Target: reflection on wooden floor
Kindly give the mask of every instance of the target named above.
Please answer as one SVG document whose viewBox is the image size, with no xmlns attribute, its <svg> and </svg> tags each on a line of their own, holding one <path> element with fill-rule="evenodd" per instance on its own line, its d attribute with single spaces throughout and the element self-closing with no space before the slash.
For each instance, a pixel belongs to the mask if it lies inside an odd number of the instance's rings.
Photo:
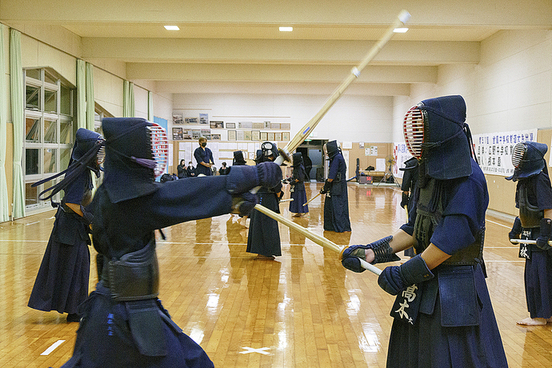
<svg viewBox="0 0 552 368">
<path fill-rule="evenodd" d="M 161 299 L 178 325 L 205 349 L 217 367 L 385 367 L 387 346 L 392 320 L 388 315 L 394 298 L 378 288 L 375 275 L 369 273 L 357 274 L 343 269 L 334 252 L 326 250 L 281 225 L 282 255 L 274 261 L 259 259 L 246 252 L 247 231 L 234 215 L 224 216 L 186 223 L 163 230 L 168 239 L 158 241 L 158 255 L 161 271 Z M 0 225 L 0 367 L 60 367 L 71 355 L 78 323 L 67 324 L 64 316 L 54 312 L 45 313 L 30 309 L 26 305 L 52 227 L 54 211 Z M 523 261 L 517 257 L 517 248 L 506 241 L 511 223 L 488 216 L 485 254 L 488 276 L 487 280 L 510 367 L 540 367 L 552 365 L 552 325 L 528 328 L 515 325 L 516 321 L 527 316 L 523 285 Z M 287 210 L 288 203 L 281 206 L 283 215 L 340 245 L 366 243 L 391 234 L 404 222 L 406 213 L 399 205 L 402 196 L 397 188 L 370 188 L 349 184 L 350 213 L 353 232 L 342 234 L 323 231 L 322 200 L 318 199 L 311 203 L 309 217 L 293 218 Z M 308 198 L 319 190 L 320 184 L 307 184 Z M 91 264 L 91 291 L 97 281 L 95 264 Z M 40 355 L 57 342 L 61 344 L 47 355 Z"/>
</svg>

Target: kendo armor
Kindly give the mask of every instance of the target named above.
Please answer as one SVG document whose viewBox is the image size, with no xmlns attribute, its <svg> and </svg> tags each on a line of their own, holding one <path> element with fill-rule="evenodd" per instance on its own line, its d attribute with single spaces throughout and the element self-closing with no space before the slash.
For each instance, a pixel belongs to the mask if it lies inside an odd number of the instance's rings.
<svg viewBox="0 0 552 368">
<path fill-rule="evenodd" d="M 292 155 L 292 166 L 295 167 L 299 167 L 302 163 L 303 165 L 303 159 L 302 154 L 301 152 L 297 152 Z"/>
<path fill-rule="evenodd" d="M 456 95 L 425 100 L 410 109 L 405 116 L 404 123 L 404 132 L 406 144 L 411 154 L 418 159 L 420 177 L 419 181 L 420 191 L 417 207 L 417 215 L 414 226 L 414 236 L 417 240 L 416 253 L 419 254 L 429 246 L 434 229 L 441 220 L 444 209 L 444 199 L 446 181 L 469 176 L 472 172 L 471 163 L 472 151 L 470 147 L 471 134 L 465 121 L 466 115 L 466 107 L 464 99 L 460 96 Z M 473 265 L 481 260 L 484 240 L 484 228 L 477 234 L 475 242 L 451 256 L 443 265 Z"/>
<path fill-rule="evenodd" d="M 514 167 L 514 174 L 506 179 L 515 181 L 527 179 L 537 175 L 543 170 L 546 170 L 546 165 L 544 157 L 547 151 L 547 145 L 541 143 L 526 141 L 528 142 L 521 142 L 515 145 L 512 157 L 512 163 Z M 519 216 L 523 228 L 527 229 L 532 228 L 539 228 L 541 225 L 541 220 L 544 216 L 544 212 L 538 208 L 538 206 L 530 203 L 528 195 L 527 183 L 519 183 L 517 189 L 517 199 L 519 210 Z"/>
<path fill-rule="evenodd" d="M 332 160 L 337 154 L 341 152 L 341 149 L 340 149 L 336 140 L 333 140 L 326 143 L 326 149 L 329 159 Z"/>
<path fill-rule="evenodd" d="M 471 136 L 468 126 L 465 122 L 466 116 L 466 107 L 464 99 L 460 96 L 456 95 L 425 100 L 410 109 L 406 114 L 404 119 L 403 130 L 407 147 L 412 155 L 419 161 L 420 187 L 424 185 L 427 177 L 442 180 L 454 179 L 471 175 L 472 171 L 471 164 L 472 150 L 470 146 Z"/>
<path fill-rule="evenodd" d="M 50 199 L 56 194 L 66 188 L 87 170 L 93 171 L 98 178 L 100 174 L 100 164 L 103 159 L 103 148 L 105 141 L 100 134 L 83 128 L 79 128 L 76 134 L 69 164 L 67 169 L 59 173 L 35 183 L 31 186 L 35 187 L 52 180 L 60 176 L 65 174 L 65 178 L 58 183 L 46 189 L 39 194 L 39 198 L 43 200 Z M 88 173 L 89 190 L 93 189 L 92 180 Z M 86 199 L 84 205 L 86 205 L 90 198 Z"/>
<path fill-rule="evenodd" d="M 240 150 L 233 152 L 233 165 L 245 165 L 246 163 L 245 159 L 244 161 L 243 152 Z"/>
<path fill-rule="evenodd" d="M 102 123 L 102 128 L 106 138 L 105 176 L 103 182 L 111 201 L 115 203 L 153 193 L 158 189 L 154 178 L 161 176 L 166 166 L 168 157 L 168 145 L 166 135 L 161 127 L 142 118 L 103 118 Z"/>
<path fill-rule="evenodd" d="M 270 158 L 276 159 L 279 155 L 277 145 L 271 142 L 263 142 L 261 145 L 261 155 L 259 163 L 260 162 L 265 162 L 270 160 Z"/>
<path fill-rule="evenodd" d="M 141 118 L 103 118 L 102 123 L 102 128 L 106 137 L 105 173 L 103 184 L 111 202 L 116 203 L 151 194 L 158 190 L 159 186 L 154 180 L 164 172 L 168 150 L 166 136 L 163 129 L 158 125 Z M 117 301 L 134 301 L 154 298 L 158 295 L 159 281 L 158 265 L 155 249 L 155 240 L 153 236 L 145 247 L 134 252 L 126 254 L 119 259 L 108 259 L 104 257 L 101 273 L 103 282 L 110 290 L 112 298 Z M 107 238 L 101 233 L 94 233 L 94 237 L 99 237 L 98 241 L 102 242 L 111 247 Z"/>
</svg>

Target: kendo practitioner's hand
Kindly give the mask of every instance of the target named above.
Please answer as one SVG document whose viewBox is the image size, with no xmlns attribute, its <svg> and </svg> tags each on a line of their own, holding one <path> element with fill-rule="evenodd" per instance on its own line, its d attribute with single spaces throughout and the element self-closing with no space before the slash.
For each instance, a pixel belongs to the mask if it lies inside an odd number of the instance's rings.
<svg viewBox="0 0 552 368">
<path fill-rule="evenodd" d="M 396 295 L 400 292 L 408 287 L 408 286 L 432 279 L 435 275 L 430 271 L 421 255 L 417 255 L 400 266 L 392 266 L 386 267 L 378 277 L 378 283 L 381 288 L 391 295 Z"/>
<path fill-rule="evenodd" d="M 403 208 L 408 205 L 409 196 L 407 192 L 402 192 L 402 199 L 400 205 Z"/>
<path fill-rule="evenodd" d="M 361 265 L 359 258 L 364 260 L 372 264 L 389 262 L 401 260 L 398 256 L 394 254 L 392 249 L 388 243 L 394 238 L 391 235 L 369 244 L 363 245 L 354 245 L 344 248 L 339 256 L 342 261 L 342 264 L 345 268 L 358 273 L 366 271 Z M 367 253 L 372 253 L 368 258 Z M 371 252 L 367 252 L 367 250 L 371 250 Z"/>
<path fill-rule="evenodd" d="M 227 184 L 227 190 L 232 194 L 238 194 L 246 192 L 258 186 L 265 186 L 271 188 L 279 184 L 282 178 L 282 173 L 280 167 L 276 164 L 272 162 L 264 162 L 254 166 L 233 166 L 231 172 L 226 176 Z"/>
<path fill-rule="evenodd" d="M 241 216 L 248 216 L 258 202 L 258 196 L 250 192 L 245 192 L 238 196 L 233 197 L 233 213 L 237 213 Z"/>
<path fill-rule="evenodd" d="M 548 218 L 543 218 L 542 220 L 541 218 L 540 228 L 540 232 L 539 236 L 536 240 L 536 246 L 541 249 L 544 250 L 548 250 L 552 249 L 552 248 L 549 244 L 549 241 L 551 237 L 552 229 L 552 220 Z"/>
<path fill-rule="evenodd" d="M 522 227 L 520 218 L 518 217 L 516 217 L 512 228 L 508 235 L 509 236 L 509 240 L 512 239 L 520 239 L 520 235 L 522 231 Z M 516 244 L 518 243 L 514 243 L 510 241 L 512 244 Z"/>
<path fill-rule="evenodd" d="M 332 182 L 327 179 L 323 187 L 320 191 L 321 194 L 325 194 L 329 192 L 331 188 L 332 184 Z"/>
</svg>

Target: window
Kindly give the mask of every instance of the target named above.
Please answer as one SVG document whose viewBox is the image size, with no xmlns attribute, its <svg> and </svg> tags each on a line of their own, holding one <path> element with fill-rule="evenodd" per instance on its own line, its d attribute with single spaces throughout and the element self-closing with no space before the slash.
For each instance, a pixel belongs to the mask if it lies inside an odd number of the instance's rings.
<svg viewBox="0 0 552 368">
<path fill-rule="evenodd" d="M 76 101 L 76 89 L 50 68 L 42 68 L 40 69 L 25 69 L 26 99 L 26 106 L 25 115 L 26 123 L 25 150 L 24 159 L 26 195 L 26 210 L 33 210 L 51 206 L 49 201 L 42 201 L 37 198 L 39 193 L 55 184 L 56 180 L 32 188 L 32 184 L 42 179 L 49 177 L 66 169 L 68 165 L 73 144 L 75 129 L 74 121 Z"/>
</svg>

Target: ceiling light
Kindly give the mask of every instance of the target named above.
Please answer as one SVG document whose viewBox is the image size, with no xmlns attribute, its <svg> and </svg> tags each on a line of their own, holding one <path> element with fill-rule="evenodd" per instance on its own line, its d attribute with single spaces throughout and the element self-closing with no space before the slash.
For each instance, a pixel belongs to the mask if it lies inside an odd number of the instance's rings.
<svg viewBox="0 0 552 368">
<path fill-rule="evenodd" d="M 174 25 L 167 25 L 163 27 L 167 30 L 177 31 L 181 29 L 178 26 Z"/>
<path fill-rule="evenodd" d="M 279 31 L 284 32 L 291 32 L 293 31 L 293 27 L 279 27 Z"/>
<path fill-rule="evenodd" d="M 393 31 L 393 32 L 398 33 L 406 33 L 408 30 L 408 28 L 395 28 Z"/>
</svg>

